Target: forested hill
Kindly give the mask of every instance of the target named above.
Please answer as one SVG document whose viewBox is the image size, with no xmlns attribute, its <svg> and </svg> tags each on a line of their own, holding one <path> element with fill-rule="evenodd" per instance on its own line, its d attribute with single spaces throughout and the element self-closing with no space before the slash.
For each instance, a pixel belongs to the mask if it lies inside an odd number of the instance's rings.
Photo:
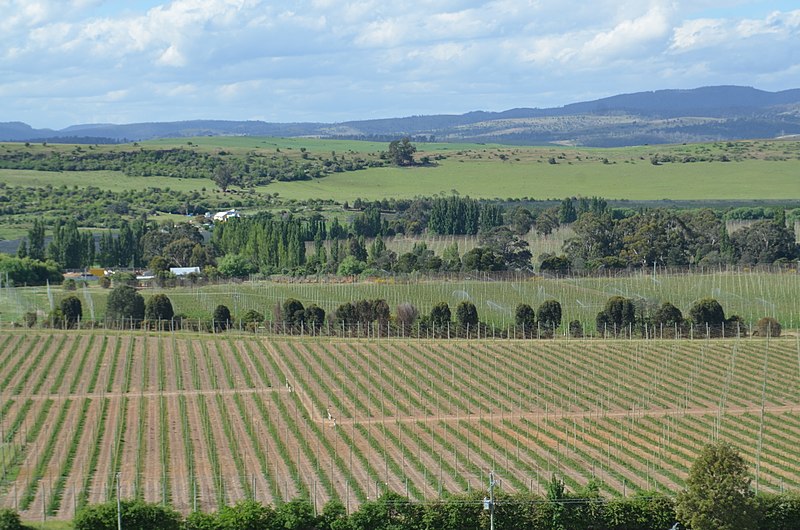
<svg viewBox="0 0 800 530">
<path fill-rule="evenodd" d="M 62 130 L 34 129 L 21 122 L 0 123 L 0 141 L 58 141 L 69 138 L 72 143 L 82 138 L 112 142 L 141 140 L 157 138 L 229 135 L 266 136 L 311 136 L 387 140 L 404 136 L 441 141 L 525 144 L 559 143 L 592 146 L 614 146 L 766 138 L 800 134 L 800 89 L 772 92 L 737 86 L 718 86 L 684 90 L 666 90 L 625 94 L 553 108 L 520 108 L 497 112 L 477 111 L 459 115 L 416 116 L 336 123 L 272 123 L 257 121 L 202 120 L 156 123 L 74 125 Z"/>
</svg>

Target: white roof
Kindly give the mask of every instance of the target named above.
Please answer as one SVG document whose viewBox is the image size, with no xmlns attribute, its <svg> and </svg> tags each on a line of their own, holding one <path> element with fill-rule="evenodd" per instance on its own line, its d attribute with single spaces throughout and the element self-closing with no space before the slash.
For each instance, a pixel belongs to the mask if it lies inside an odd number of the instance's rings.
<svg viewBox="0 0 800 530">
<path fill-rule="evenodd" d="M 170 270 L 171 273 L 177 276 L 181 276 L 186 275 L 191 273 L 195 273 L 200 274 L 200 268 L 196 266 L 194 267 L 171 267 Z"/>
</svg>

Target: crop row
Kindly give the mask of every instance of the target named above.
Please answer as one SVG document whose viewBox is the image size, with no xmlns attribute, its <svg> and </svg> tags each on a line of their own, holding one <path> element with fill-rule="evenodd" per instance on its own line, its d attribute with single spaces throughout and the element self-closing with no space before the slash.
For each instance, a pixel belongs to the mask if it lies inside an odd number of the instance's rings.
<svg viewBox="0 0 800 530">
<path fill-rule="evenodd" d="M 246 498 L 277 504 L 298 495 L 309 497 L 319 510 L 327 500 L 340 500 L 350 509 L 389 489 L 419 500 L 485 487 L 489 469 L 497 472 L 506 491 L 543 490 L 555 472 L 573 489 L 596 479 L 602 491 L 612 495 L 650 489 L 673 491 L 681 487 L 695 455 L 706 442 L 722 438 L 736 444 L 753 468 L 754 484 L 766 492 L 800 487 L 800 473 L 792 459 L 800 439 L 800 343 L 795 339 L 764 341 L 517 341 L 414 341 L 268 340 L 251 337 L 113 333 L 57 332 L 50 334 L 13 333 L 0 340 L 0 380 L 4 381 L 0 411 L 0 506 L 15 507 L 30 517 L 70 517 L 82 504 L 114 498 L 118 479 L 123 496 L 173 504 L 182 510 L 212 509 Z"/>
</svg>

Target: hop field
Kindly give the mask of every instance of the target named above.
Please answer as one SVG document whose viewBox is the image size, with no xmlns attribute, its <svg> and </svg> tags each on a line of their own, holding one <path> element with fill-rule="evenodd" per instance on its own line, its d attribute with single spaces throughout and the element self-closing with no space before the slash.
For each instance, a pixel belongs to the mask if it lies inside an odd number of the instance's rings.
<svg viewBox="0 0 800 530">
<path fill-rule="evenodd" d="M 723 439 L 736 445 L 751 465 L 755 485 L 761 492 L 800 488 L 800 470 L 796 465 L 800 443 L 800 342 L 799 338 L 675 341 L 364 340 L 268 338 L 237 334 L 197 335 L 182 333 L 9 331 L 0 338 L 0 464 L 0 506 L 18 508 L 27 519 L 68 518 L 83 504 L 114 498 L 117 473 L 123 496 L 173 504 L 178 510 L 211 509 L 246 498 L 272 503 L 306 495 L 318 510 L 327 500 L 338 499 L 351 509 L 388 489 L 419 500 L 485 487 L 488 471 L 495 470 L 505 491 L 543 491 L 553 473 L 561 475 L 570 489 L 596 479 L 604 493 L 625 495 L 641 489 L 674 492 L 682 486 L 691 463 L 705 442 Z"/>
<path fill-rule="evenodd" d="M 171 300 L 176 312 L 195 319 L 209 319 L 215 307 L 220 304 L 227 305 L 236 319 L 252 308 L 272 319 L 274 306 L 291 297 L 305 304 L 316 303 L 331 316 L 340 303 L 362 299 L 386 299 L 393 311 L 400 303 L 411 302 L 425 315 L 438 302 L 447 302 L 453 310 L 463 300 L 470 300 L 476 305 L 481 321 L 501 326 L 513 325 L 515 307 L 524 302 L 535 308 L 548 298 L 558 300 L 563 307 L 562 333 L 569 321 L 579 320 L 587 333 L 595 330 L 595 318 L 610 296 L 620 295 L 631 298 L 653 312 L 664 301 L 672 302 L 687 316 L 694 301 L 708 297 L 717 299 L 724 308 L 726 316 L 739 315 L 750 326 L 762 317 L 769 316 L 778 319 L 784 329 L 796 329 L 800 324 L 800 274 L 791 269 L 773 272 L 730 269 L 703 272 L 673 273 L 646 271 L 616 276 L 551 278 L 539 276 L 510 275 L 497 280 L 483 274 L 437 279 L 409 277 L 388 278 L 348 283 L 336 278 L 335 283 L 307 281 L 259 281 L 167 289 L 150 288 L 142 291 L 145 297 L 164 292 Z M 56 305 L 62 296 L 74 293 L 82 299 L 84 319 L 103 319 L 108 291 L 95 286 L 72 293 L 56 288 L 0 288 L 0 322 L 21 321 L 25 311 L 40 311 L 43 315 L 50 311 L 50 298 Z"/>
</svg>

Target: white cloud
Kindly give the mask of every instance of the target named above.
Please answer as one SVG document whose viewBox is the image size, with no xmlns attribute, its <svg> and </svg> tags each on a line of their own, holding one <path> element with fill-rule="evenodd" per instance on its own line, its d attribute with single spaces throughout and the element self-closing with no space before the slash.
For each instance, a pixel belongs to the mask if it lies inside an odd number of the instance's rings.
<svg viewBox="0 0 800 530">
<path fill-rule="evenodd" d="M 80 111 L 130 116 L 133 121 L 209 116 L 234 118 L 261 115 L 285 120 L 343 118 L 551 105 L 622 92 L 736 82 L 755 86 L 761 80 L 767 89 L 797 85 L 794 49 L 800 35 L 800 10 L 758 11 L 755 0 L 605 0 L 396 0 L 392 3 L 375 0 L 151 0 L 126 3 L 97 0 L 0 0 L 0 62 L 2 107 L 12 111 L 5 119 L 70 121 Z M 47 116 L 35 114 L 49 100 Z M 37 105 L 25 99 L 36 93 Z M 748 14 L 736 16 L 737 9 L 746 9 Z M 117 94 L 112 106 L 108 94 Z"/>
</svg>

